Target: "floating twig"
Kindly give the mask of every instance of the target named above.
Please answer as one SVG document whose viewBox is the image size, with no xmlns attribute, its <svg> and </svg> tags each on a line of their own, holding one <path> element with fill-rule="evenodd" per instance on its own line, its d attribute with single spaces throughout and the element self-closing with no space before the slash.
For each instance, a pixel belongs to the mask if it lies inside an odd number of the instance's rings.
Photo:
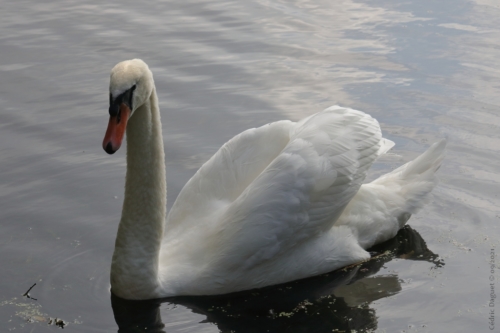
<svg viewBox="0 0 500 333">
<path fill-rule="evenodd" d="M 30 299 L 37 300 L 37 299 L 30 296 L 29 293 L 33 288 L 36 284 L 35 282 L 22 296 L 24 296 Z"/>
</svg>

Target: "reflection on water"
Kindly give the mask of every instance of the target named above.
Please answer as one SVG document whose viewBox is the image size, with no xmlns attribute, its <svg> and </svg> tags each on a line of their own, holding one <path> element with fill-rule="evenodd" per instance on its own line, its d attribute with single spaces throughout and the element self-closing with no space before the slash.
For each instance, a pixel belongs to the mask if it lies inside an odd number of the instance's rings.
<svg viewBox="0 0 500 333">
<path fill-rule="evenodd" d="M 346 332 L 372 330 L 377 328 L 377 312 L 369 306 L 373 301 L 396 294 L 401 291 L 400 278 L 395 274 L 374 276 L 387 263 L 396 258 L 432 262 L 435 268 L 443 267 L 444 263 L 438 256 L 430 251 L 420 234 L 408 226 L 400 230 L 396 237 L 371 249 L 372 259 L 366 262 L 320 276 L 290 283 L 222 296 L 200 297 L 177 297 L 160 300 L 142 301 L 132 301 L 124 300 L 112 295 L 111 300 L 114 314 L 120 333 L 131 332 L 166 332 L 160 312 L 161 303 L 182 305 L 194 312 L 207 317 L 205 321 L 215 324 L 221 332 L 309 332 L 313 326 L 315 332 Z M 163 318 L 167 323 L 170 318 Z"/>
</svg>

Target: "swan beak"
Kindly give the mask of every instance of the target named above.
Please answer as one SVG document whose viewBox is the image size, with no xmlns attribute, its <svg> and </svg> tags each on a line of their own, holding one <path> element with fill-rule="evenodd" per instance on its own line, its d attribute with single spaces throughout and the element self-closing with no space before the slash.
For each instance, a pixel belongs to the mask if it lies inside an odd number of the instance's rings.
<svg viewBox="0 0 500 333">
<path fill-rule="evenodd" d="M 119 111 L 116 116 L 110 116 L 110 117 L 106 133 L 103 142 L 103 149 L 109 154 L 113 154 L 120 148 L 125 132 L 127 123 L 131 113 L 130 109 L 125 103 L 121 103 Z"/>
</svg>

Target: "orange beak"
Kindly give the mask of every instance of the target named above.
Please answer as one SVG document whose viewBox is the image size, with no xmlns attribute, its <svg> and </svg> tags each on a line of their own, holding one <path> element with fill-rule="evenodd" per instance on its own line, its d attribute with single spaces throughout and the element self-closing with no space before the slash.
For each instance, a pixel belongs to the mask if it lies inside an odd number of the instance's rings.
<svg viewBox="0 0 500 333">
<path fill-rule="evenodd" d="M 103 148 L 108 154 L 112 154 L 116 152 L 120 147 L 125 133 L 127 123 L 131 113 L 130 109 L 125 103 L 121 103 L 119 113 L 115 116 L 110 117 L 106 133 L 103 142 Z"/>
</svg>

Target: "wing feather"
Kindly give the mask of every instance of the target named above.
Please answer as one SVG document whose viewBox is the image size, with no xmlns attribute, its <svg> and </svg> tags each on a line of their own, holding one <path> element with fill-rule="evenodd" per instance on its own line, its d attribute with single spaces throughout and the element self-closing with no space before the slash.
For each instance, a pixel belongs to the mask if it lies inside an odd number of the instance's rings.
<svg viewBox="0 0 500 333">
<path fill-rule="evenodd" d="M 283 149 L 289 141 L 289 132 L 294 123 L 286 120 L 265 125 L 259 128 L 249 129 L 234 137 L 220 148 L 197 172 L 182 189 L 172 207 L 167 218 L 167 232 L 171 232 L 182 224 L 183 231 L 197 224 L 200 219 L 213 214 L 217 207 L 223 209 L 236 199 L 251 182 L 256 178 Z"/>
<path fill-rule="evenodd" d="M 367 114 L 347 108 L 333 107 L 321 112 L 296 125 L 291 131 L 289 142 L 275 159 L 248 186 L 223 214 L 220 225 L 224 232 L 217 233 L 223 247 L 220 259 L 226 267 L 233 269 L 243 267 L 248 269 L 263 262 L 277 257 L 297 245 L 330 229 L 351 199 L 356 194 L 366 175 L 367 170 L 376 158 L 380 149 L 381 133 L 378 122 Z"/>
<path fill-rule="evenodd" d="M 243 272 L 270 260 L 277 260 L 290 249 L 329 231 L 346 206 L 358 191 L 371 164 L 381 152 L 381 131 L 377 121 L 363 112 L 335 106 L 295 123 L 283 121 L 248 130 L 230 140 L 197 172 L 180 193 L 167 218 L 167 243 L 179 237 L 185 237 L 182 253 L 197 258 L 201 270 L 218 270 L 222 277 L 225 271 Z M 204 238 L 197 244 L 193 239 Z"/>
</svg>

